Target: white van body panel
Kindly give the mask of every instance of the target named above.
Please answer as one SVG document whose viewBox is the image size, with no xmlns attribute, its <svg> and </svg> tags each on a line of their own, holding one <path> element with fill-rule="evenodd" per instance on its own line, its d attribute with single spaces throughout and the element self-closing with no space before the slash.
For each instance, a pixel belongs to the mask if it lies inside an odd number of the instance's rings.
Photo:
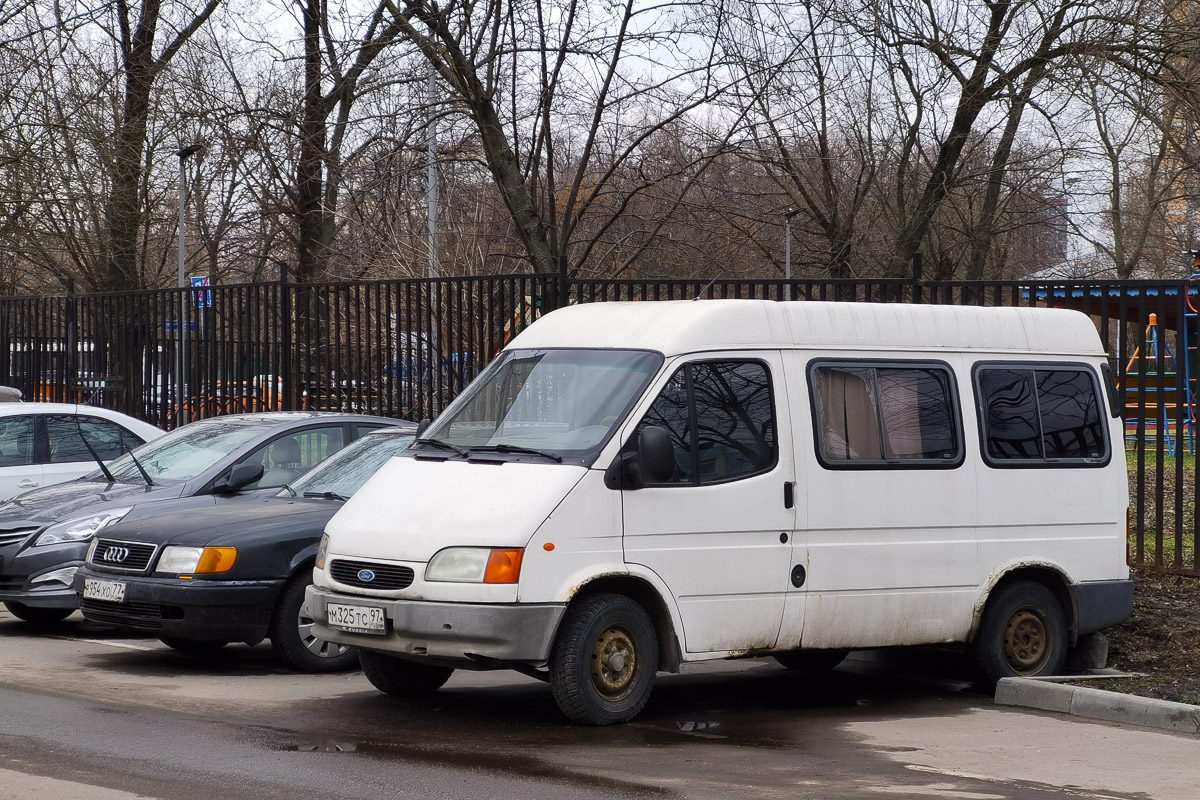
<svg viewBox="0 0 1200 800">
<path fill-rule="evenodd" d="M 831 648 L 937 643 L 962 639 L 970 625 L 976 593 L 976 462 L 967 457 L 958 467 L 942 469 L 828 469 L 813 463 L 805 474 L 803 503 L 806 555 L 798 553 L 798 562 L 807 564 L 808 582 L 800 594 L 807 597 L 803 632 L 787 631 L 780 637 L 779 647 Z M 793 350 L 789 376 L 793 386 L 807 386 L 810 364 L 827 360 L 831 354 Z M 935 352 L 905 352 L 904 363 L 923 362 L 948 366 L 961 378 L 963 366 L 958 355 Z M 816 447 L 812 424 L 796 427 L 796 450 L 812 462 Z M 813 413 L 809 392 L 793 392 L 792 417 L 811 421 Z M 839 360 L 888 361 L 870 350 L 834 353 Z M 978 436 L 965 431 L 968 454 Z M 965 387 L 958 385 L 960 403 Z"/>
<path fill-rule="evenodd" d="M 342 553 L 370 552 L 375 559 L 426 562 L 438 551 L 449 546 L 522 547 L 585 473 L 586 469 L 565 465 L 531 463 L 509 464 L 485 464 L 462 461 L 430 461 L 412 458 L 392 458 L 333 516 L 326 529 Z M 403 505 L 397 506 L 397 487 L 403 487 Z"/>
<path fill-rule="evenodd" d="M 535 532 L 524 553 L 519 590 L 520 601 L 538 603 L 567 602 L 585 583 L 602 576 L 630 574 L 622 554 L 621 519 L 621 493 L 608 490 L 604 485 L 603 470 L 592 469 L 578 482 Z"/>
</svg>

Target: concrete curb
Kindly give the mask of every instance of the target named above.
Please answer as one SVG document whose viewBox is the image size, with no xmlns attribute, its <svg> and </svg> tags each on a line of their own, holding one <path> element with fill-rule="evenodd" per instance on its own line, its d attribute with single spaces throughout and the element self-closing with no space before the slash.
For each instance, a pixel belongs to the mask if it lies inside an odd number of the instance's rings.
<svg viewBox="0 0 1200 800">
<path fill-rule="evenodd" d="M 995 695 L 995 704 L 1037 709 L 1093 719 L 1137 725 L 1196 735 L 1200 735 L 1200 706 L 1148 698 L 1058 682 L 1026 678 L 1003 678 L 998 682 Z"/>
</svg>

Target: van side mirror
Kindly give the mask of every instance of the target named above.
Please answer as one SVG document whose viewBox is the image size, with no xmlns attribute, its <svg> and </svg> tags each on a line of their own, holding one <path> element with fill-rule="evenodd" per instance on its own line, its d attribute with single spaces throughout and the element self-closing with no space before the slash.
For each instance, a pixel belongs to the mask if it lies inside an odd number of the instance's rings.
<svg viewBox="0 0 1200 800">
<path fill-rule="evenodd" d="M 640 432 L 635 453 L 626 448 L 605 470 L 604 481 L 607 488 L 615 490 L 635 490 L 643 488 L 647 484 L 664 483 L 670 480 L 675 472 L 675 454 L 669 431 L 657 426 L 647 426 Z"/>
<path fill-rule="evenodd" d="M 224 494 L 233 493 L 248 485 L 254 483 L 262 478 L 264 471 L 263 465 L 259 463 L 251 464 L 246 463 L 232 466 L 229 470 L 216 478 L 213 484 L 213 493 Z"/>
<path fill-rule="evenodd" d="M 640 465 L 642 480 L 646 483 L 656 484 L 668 482 L 674 474 L 676 468 L 674 447 L 672 443 L 670 433 L 664 428 L 657 426 L 646 426 L 641 432 L 638 443 L 638 460 Z"/>
<path fill-rule="evenodd" d="M 423 418 L 418 424 L 415 434 L 415 439 L 420 439 L 430 426 L 431 422 L 431 418 Z"/>
</svg>

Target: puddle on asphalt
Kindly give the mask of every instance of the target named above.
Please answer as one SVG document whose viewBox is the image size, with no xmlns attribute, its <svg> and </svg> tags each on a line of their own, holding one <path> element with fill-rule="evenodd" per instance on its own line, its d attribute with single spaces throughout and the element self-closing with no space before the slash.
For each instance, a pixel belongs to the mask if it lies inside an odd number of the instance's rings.
<svg viewBox="0 0 1200 800">
<path fill-rule="evenodd" d="M 508 752 L 476 752 L 437 750 L 396 743 L 372 741 L 319 741 L 280 746 L 276 750 L 286 752 L 319 753 L 349 753 L 357 756 L 397 762 L 417 762 L 431 765 L 479 770 L 518 775 L 522 777 L 569 783 L 573 786 L 586 786 L 597 789 L 660 797 L 674 794 L 665 788 L 586 773 L 555 766 L 541 760 Z"/>
</svg>

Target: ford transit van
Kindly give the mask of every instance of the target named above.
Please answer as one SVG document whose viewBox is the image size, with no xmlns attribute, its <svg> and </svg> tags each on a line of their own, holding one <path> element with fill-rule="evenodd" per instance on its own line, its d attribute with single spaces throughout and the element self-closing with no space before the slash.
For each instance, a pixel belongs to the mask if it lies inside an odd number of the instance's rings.
<svg viewBox="0 0 1200 800">
<path fill-rule="evenodd" d="M 457 669 L 513 669 L 545 679 L 565 716 L 587 724 L 621 723 L 639 714 L 658 673 L 707 659 L 770 656 L 795 669 L 832 668 L 850 649 L 963 642 L 982 679 L 1054 674 L 1078 637 L 1125 620 L 1133 609 L 1125 542 L 1128 498 L 1121 423 L 1101 342 L 1088 316 L 1066 310 L 765 301 L 589 303 L 552 312 L 518 335 L 407 452 L 386 464 L 328 523 L 306 601 L 319 638 L 360 647 L 365 674 L 380 691 L 401 696 L 434 692 Z"/>
</svg>

